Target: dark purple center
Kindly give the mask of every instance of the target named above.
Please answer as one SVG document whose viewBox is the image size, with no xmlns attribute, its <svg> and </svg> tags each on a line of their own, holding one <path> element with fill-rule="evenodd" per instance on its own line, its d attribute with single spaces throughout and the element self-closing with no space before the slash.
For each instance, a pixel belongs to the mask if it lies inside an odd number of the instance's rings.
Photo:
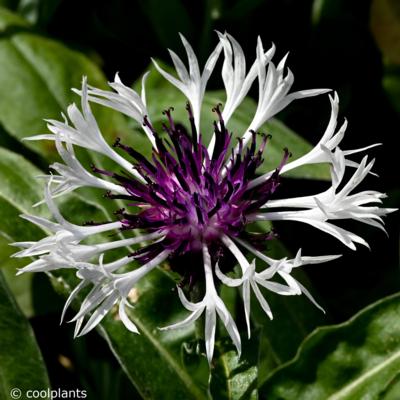
<svg viewBox="0 0 400 400">
<path fill-rule="evenodd" d="M 268 200 L 279 184 L 279 171 L 290 155 L 285 148 L 282 162 L 269 179 L 257 187 L 248 189 L 248 184 L 255 176 L 257 169 L 263 161 L 262 155 L 269 136 L 262 134 L 262 141 L 258 149 L 256 145 L 257 134 L 253 131 L 250 145 L 244 149 L 240 138 L 237 155 L 230 147 L 232 136 L 226 128 L 218 105 L 213 111 L 218 114 L 218 122 L 214 122 L 215 146 L 210 156 L 202 141 L 201 135 L 196 130 L 191 109 L 187 106 L 191 131 L 191 135 L 181 124 L 175 124 L 171 114 L 172 109 L 164 112 L 170 123 L 162 125 L 169 137 L 162 140 L 146 117 L 143 123 L 153 132 L 158 150 L 153 150 L 151 162 L 133 148 L 123 145 L 118 138 L 114 146 L 123 150 L 135 159 L 135 166 L 145 181 L 145 184 L 134 178 L 93 168 L 95 172 L 111 176 L 128 191 L 128 195 L 123 196 L 107 193 L 107 197 L 128 200 L 128 206 L 140 207 L 141 211 L 136 214 L 131 214 L 124 209 L 116 211 L 125 229 L 143 229 L 148 232 L 159 231 L 166 235 L 162 241 L 135 252 L 135 256 L 144 262 L 162 248 L 172 249 L 175 255 L 180 255 L 201 250 L 202 244 L 215 245 L 223 234 L 237 237 L 244 231 L 247 216 L 255 211 Z"/>
</svg>

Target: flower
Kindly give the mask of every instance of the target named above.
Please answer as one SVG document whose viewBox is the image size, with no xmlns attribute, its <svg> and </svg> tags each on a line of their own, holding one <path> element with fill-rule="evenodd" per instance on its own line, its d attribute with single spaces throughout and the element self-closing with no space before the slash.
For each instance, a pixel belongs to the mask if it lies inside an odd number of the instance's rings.
<svg viewBox="0 0 400 400">
<path fill-rule="evenodd" d="M 243 299 L 248 336 L 251 332 L 251 291 L 267 315 L 272 319 L 272 311 L 262 293 L 264 289 L 279 295 L 305 295 L 320 308 L 306 288 L 291 275 L 293 269 L 306 265 L 331 261 L 340 255 L 303 256 L 300 249 L 294 258 L 273 259 L 259 250 L 255 244 L 257 238 L 246 229 L 255 221 L 289 220 L 306 223 L 336 238 L 355 251 L 356 243 L 367 245 L 363 238 L 330 222 L 341 219 L 352 219 L 383 229 L 382 217 L 395 210 L 379 207 L 385 194 L 371 190 L 356 192 L 358 186 L 371 172 L 373 161 L 367 162 L 367 155 L 359 163 L 349 157 L 376 145 L 353 150 L 343 150 L 339 147 L 345 134 L 347 122 L 337 130 L 339 102 L 337 94 L 329 97 L 332 111 L 328 125 L 318 144 L 309 153 L 289 163 L 290 152 L 284 148 L 281 161 L 274 170 L 259 176 L 256 172 L 262 163 L 270 136 L 257 133 L 260 127 L 294 100 L 324 94 L 329 89 L 318 89 L 290 92 L 294 79 L 292 72 L 285 67 L 286 56 L 276 65 L 272 62 L 275 46 L 264 52 L 262 41 L 258 37 L 255 60 L 247 74 L 244 52 L 238 42 L 228 34 L 218 33 L 219 42 L 201 71 L 193 49 L 182 35 L 182 42 L 187 54 L 189 68 L 173 51 L 169 51 L 178 77 L 172 76 L 153 61 L 159 73 L 187 97 L 188 130 L 174 121 L 173 108 L 166 110 L 163 128 L 168 136 L 163 140 L 151 122 L 146 103 L 145 85 L 147 74 L 143 77 L 141 95 L 123 84 L 117 74 L 110 86 L 114 91 L 102 90 L 89 86 L 83 77 L 81 90 L 75 90 L 81 97 L 81 110 L 74 104 L 69 106 L 64 121 L 48 120 L 50 133 L 31 137 L 26 140 L 54 140 L 62 161 L 51 166 L 55 174 L 43 176 L 46 181 L 44 200 L 56 222 L 32 215 L 21 216 L 49 232 L 48 236 L 36 242 L 19 242 L 12 245 L 22 248 L 14 257 L 38 257 L 18 273 L 46 271 L 67 268 L 75 270 L 80 282 L 70 295 L 63 310 L 62 319 L 71 302 L 84 287 L 92 287 L 72 321 L 76 322 L 75 335 L 83 335 L 95 327 L 114 306 L 118 305 L 120 320 L 133 334 L 139 331 L 126 312 L 130 292 L 137 282 L 165 261 L 171 261 L 171 267 L 183 277 L 177 289 L 182 305 L 191 312 L 186 318 L 161 329 L 178 329 L 192 323 L 205 314 L 205 339 L 207 360 L 211 363 L 214 349 L 217 315 L 221 320 L 240 354 L 241 339 L 235 322 L 218 293 L 220 284 L 240 288 Z M 107 198 L 127 201 L 126 207 L 115 212 L 116 221 L 80 226 L 68 222 L 58 209 L 55 198 L 82 187 L 90 187 L 105 190 Z M 149 160 L 136 149 L 128 146 L 119 139 L 111 146 L 103 137 L 91 110 L 91 101 L 111 108 L 139 122 L 152 145 L 152 156 Z M 274 199 L 281 175 L 294 168 L 315 163 L 328 163 L 331 169 L 331 187 L 316 195 L 285 199 Z M 200 114 L 208 80 L 222 56 L 222 78 L 226 93 L 225 105 L 217 104 L 213 110 L 216 118 L 213 127 L 200 127 Z M 229 121 L 257 79 L 258 83 L 258 106 L 249 126 L 233 148 Z M 93 166 L 90 172 L 79 160 L 74 150 L 75 145 L 106 156 L 115 163 L 115 170 L 106 170 Z M 242 269 L 239 277 L 228 276 L 235 265 L 221 266 L 229 252 Z M 204 296 L 198 303 L 188 299 L 192 288 L 199 282 L 203 284 Z M 126 249 L 123 258 L 103 263 L 108 252 L 120 248 Z M 102 240 L 100 233 L 117 231 L 126 236 L 118 240 Z M 201 129 L 212 129 L 214 133 L 210 143 L 203 143 Z M 191 264 L 182 266 L 176 261 L 191 255 Z M 126 272 L 133 260 L 141 266 Z M 345 179 L 346 167 L 354 172 L 349 179 Z M 245 250 L 255 257 L 250 263 L 246 257 Z M 257 147 L 258 135 L 262 143 Z"/>
</svg>

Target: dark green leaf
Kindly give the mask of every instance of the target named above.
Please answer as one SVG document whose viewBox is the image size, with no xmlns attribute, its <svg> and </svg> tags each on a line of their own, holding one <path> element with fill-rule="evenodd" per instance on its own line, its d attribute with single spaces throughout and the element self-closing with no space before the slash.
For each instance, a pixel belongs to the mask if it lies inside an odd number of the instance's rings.
<svg viewBox="0 0 400 400">
<path fill-rule="evenodd" d="M 24 238 L 24 240 L 34 240 L 42 231 L 32 224 L 26 224 L 21 221 L 19 217 L 20 214 L 29 214 L 33 213 L 44 216 L 47 214 L 46 207 L 41 206 L 34 209 L 31 206 L 43 198 L 43 193 L 42 186 L 36 177 L 43 173 L 39 170 L 21 156 L 3 148 L 0 148 L 0 216 L 1 220 L 0 233 L 4 238 L 10 241 Z"/>
<path fill-rule="evenodd" d="M 17 3 L 16 10 L 19 14 L 29 21 L 37 26 L 45 26 L 50 20 L 58 6 L 61 0 L 19 0 Z"/>
<path fill-rule="evenodd" d="M 252 332 L 252 338 L 243 340 L 243 347 L 240 359 L 231 341 L 222 341 L 217 344 L 213 364 L 213 372 L 210 385 L 210 391 L 214 399 L 227 399 L 231 400 L 258 399 L 257 388 L 258 371 L 257 366 L 259 354 L 260 334 L 260 330 Z"/>
<path fill-rule="evenodd" d="M 400 66 L 387 66 L 386 65 L 382 84 L 387 96 L 393 107 L 400 115 Z"/>
<path fill-rule="evenodd" d="M 26 398 L 24 394 L 27 390 L 42 389 L 46 389 L 50 387 L 45 367 L 31 327 L 26 319 L 22 314 L 15 302 L 8 288 L 0 270 L 0 399 L 10 399 L 11 390 L 15 388 L 21 390 L 22 398 Z"/>
<path fill-rule="evenodd" d="M 329 19 L 333 20 L 344 16 L 344 9 L 346 4 L 346 0 L 314 0 L 312 6 L 312 21 L 314 25 L 318 25 L 323 21 Z"/>
<path fill-rule="evenodd" d="M 396 0 L 374 0 L 371 5 L 370 18 L 370 24 L 371 30 L 377 44 L 387 61 L 399 65 L 400 63 L 400 3 Z"/>
<path fill-rule="evenodd" d="M 400 325 L 400 295 L 397 294 L 379 301 L 363 310 L 348 321 L 342 324 L 319 328 L 305 340 L 294 359 L 277 370 L 264 384 L 260 390 L 263 397 L 269 400 L 280 399 L 304 399 L 308 400 L 319 399 L 341 400 L 366 399 L 376 399 L 385 392 L 389 396 L 391 390 L 398 390 L 397 380 L 400 369 L 400 338 L 398 333 Z"/>
</svg>

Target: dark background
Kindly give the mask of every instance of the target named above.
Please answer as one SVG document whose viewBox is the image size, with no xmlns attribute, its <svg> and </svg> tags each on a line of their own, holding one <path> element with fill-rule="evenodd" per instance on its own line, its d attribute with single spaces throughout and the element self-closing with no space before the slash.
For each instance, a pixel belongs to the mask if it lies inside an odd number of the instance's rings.
<svg viewBox="0 0 400 400">
<path fill-rule="evenodd" d="M 400 95 L 400 3 L 394 0 L 370 1 L 331 0 L 209 1 L 130 1 L 126 0 L 100 1 L 63 0 L 43 2 L 37 25 L 39 31 L 85 53 L 102 67 L 110 80 L 118 70 L 125 84 L 132 84 L 144 71 L 153 56 L 169 63 L 167 46 L 183 56 L 181 44 L 177 32 L 183 33 L 192 45 L 203 63 L 217 42 L 217 37 L 213 30 L 227 31 L 238 40 L 250 60 L 254 59 L 257 34 L 261 36 L 266 48 L 273 41 L 277 47 L 276 61 L 290 50 L 288 64 L 295 75 L 294 90 L 327 87 L 337 91 L 341 100 L 341 118 L 348 118 L 349 126 L 344 143 L 345 148 L 362 147 L 379 141 L 384 145 L 371 151 L 371 157 L 376 157 L 375 171 L 380 177 L 368 177 L 368 187 L 389 193 L 385 206 L 396 207 L 400 202 L 399 157 Z M 339 246 L 334 239 L 310 228 L 296 225 L 276 226 L 284 242 L 292 250 L 302 247 L 305 254 L 328 254 L 343 253 L 343 259 L 307 270 L 317 292 L 331 316 L 330 322 L 339 322 L 348 318 L 361 308 L 382 297 L 399 290 L 399 213 L 387 217 L 388 238 L 383 232 L 360 224 L 347 224 L 357 233 L 361 233 L 371 245 L 371 251 L 360 247 L 356 253 Z M 313 143 L 318 141 L 329 118 L 328 100 L 319 97 L 311 100 L 296 102 L 279 116 L 288 126 Z M 69 381 L 74 382 L 77 375 L 86 376 L 86 386 L 99 381 L 91 372 L 61 368 L 54 355 L 60 352 L 48 339 L 50 329 L 55 329 L 56 321 L 37 319 L 34 323 L 40 344 L 48 363 L 54 367 L 49 369 L 54 388 Z M 89 334 L 86 348 L 97 367 L 110 358 L 96 334 Z M 66 345 L 62 352 L 74 359 L 81 353 L 83 346 L 77 350 L 71 340 L 71 333 L 66 326 L 51 333 Z M 298 181 L 288 182 L 299 191 L 324 187 L 322 183 Z M 105 362 L 114 374 L 120 374 L 116 365 Z M 220 87 L 212 80 L 215 90 Z"/>
</svg>

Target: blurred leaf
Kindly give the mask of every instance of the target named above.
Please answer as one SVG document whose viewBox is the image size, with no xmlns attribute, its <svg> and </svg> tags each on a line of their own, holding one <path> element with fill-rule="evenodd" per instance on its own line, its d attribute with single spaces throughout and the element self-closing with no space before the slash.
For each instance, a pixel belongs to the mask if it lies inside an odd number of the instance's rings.
<svg viewBox="0 0 400 400">
<path fill-rule="evenodd" d="M 19 0 L 16 9 L 18 13 L 31 23 L 41 27 L 46 25 L 51 19 L 55 11 L 61 2 L 61 0 Z"/>
<path fill-rule="evenodd" d="M 181 360 L 183 365 L 185 369 L 190 375 L 196 383 L 199 388 L 203 388 L 204 391 L 208 390 L 210 373 L 208 362 L 205 356 L 205 350 L 204 341 L 201 339 L 195 339 L 183 342 L 181 346 Z M 195 329 L 199 329 L 199 327 L 195 325 Z"/>
<path fill-rule="evenodd" d="M 400 373 L 398 373 L 393 379 L 389 381 L 387 385 L 379 394 L 379 400 L 398 400 L 400 396 Z"/>
<path fill-rule="evenodd" d="M 213 372 L 210 384 L 210 390 L 212 398 L 219 399 L 239 400 L 249 399 L 253 400 L 258 399 L 257 388 L 257 384 L 258 372 L 257 367 L 259 352 L 260 330 L 252 332 L 252 338 L 243 340 L 243 345 L 242 354 L 240 358 L 231 342 L 222 342 L 217 344 L 213 363 Z"/>
<path fill-rule="evenodd" d="M 288 400 L 293 399 L 329 399 L 333 400 L 346 399 L 350 400 L 363 398 L 376 399 L 379 394 L 399 386 L 391 386 L 394 379 L 398 377 L 400 369 L 400 338 L 398 333 L 400 328 L 400 295 L 396 294 L 367 307 L 348 321 L 342 324 L 319 328 L 305 340 L 294 359 L 277 370 L 260 388 L 261 395 L 269 400 L 280 399 Z"/>
<path fill-rule="evenodd" d="M 87 398 L 99 400 L 137 399 L 141 398 L 135 389 L 128 377 L 122 369 L 118 368 L 117 361 L 109 359 L 110 352 L 105 349 L 104 343 L 100 337 L 93 338 L 92 335 L 85 336 L 77 340 L 73 338 L 73 329 L 70 329 L 69 335 L 66 340 L 70 344 L 71 350 L 71 357 L 70 361 L 77 374 L 81 387 L 87 390 Z M 99 350 L 99 346 L 104 347 Z"/>
<path fill-rule="evenodd" d="M 0 7 L 10 8 L 14 8 L 16 3 L 16 0 L 0 0 Z"/>
<path fill-rule="evenodd" d="M 60 304 L 55 301 L 51 287 L 44 285 L 42 279 L 37 280 L 35 284 L 40 284 L 40 308 L 35 302 L 33 276 L 28 274 L 17 277 L 15 276 L 17 269 L 25 266 L 28 261 L 9 257 L 18 249 L 9 245 L 10 242 L 21 240 L 36 240 L 43 232 L 33 224 L 26 223 L 18 217 L 22 213 L 34 213 L 38 215 L 47 216 L 46 207 L 38 207 L 33 210 L 32 205 L 42 198 L 42 186 L 36 178 L 42 172 L 22 157 L 5 149 L 0 148 L 0 216 L 1 220 L 0 231 L 0 257 L 2 261 L 1 266 L 5 278 L 19 306 L 27 318 L 53 309 Z"/>
<path fill-rule="evenodd" d="M 336 19 L 339 17 L 343 16 L 343 9 L 346 4 L 346 0 L 314 0 L 312 6 L 312 21 L 313 25 L 317 25 L 324 20 L 329 19 Z"/>
<path fill-rule="evenodd" d="M 396 0 L 373 0 L 371 5 L 370 18 L 370 24 L 371 30 L 377 44 L 384 56 L 390 62 L 396 64 L 400 64 L 400 3 Z"/>
<path fill-rule="evenodd" d="M 33 224 L 24 224 L 18 216 L 23 213 L 25 214 L 34 212 L 38 215 L 47 215 L 46 208 L 42 206 L 32 209 L 32 205 L 42 199 L 43 193 L 41 183 L 35 178 L 42 172 L 21 156 L 3 148 L 0 148 L 0 216 L 1 220 L 0 233 L 7 240 L 20 240 L 22 237 L 25 240 L 33 240 L 39 236 L 42 231 Z"/>
<path fill-rule="evenodd" d="M 400 114 L 400 66 L 386 66 L 385 69 L 382 84 L 386 94 L 394 109 Z"/>
<path fill-rule="evenodd" d="M 313 331 L 316 327 L 330 322 L 331 320 L 311 303 L 306 296 L 282 296 L 262 290 L 265 298 L 270 306 L 274 316 L 272 321 L 268 317 L 258 304 L 257 300 L 253 296 L 252 303 L 252 320 L 256 326 L 262 329 L 260 348 L 259 371 L 259 380 L 262 381 L 277 367 L 291 359 L 296 354 L 298 347 L 308 334 Z M 313 288 L 304 272 L 297 271 L 291 275 L 299 281 L 319 300 L 317 294 Z"/>
<path fill-rule="evenodd" d="M 46 389 L 50 387 L 45 367 L 31 327 L 17 306 L 8 288 L 0 270 L 0 384 L 0 399 L 10 399 L 10 391 L 14 388 L 20 389 L 23 397 L 26 390 L 33 389 Z"/>
<path fill-rule="evenodd" d="M 83 55 L 70 49 L 59 43 L 27 31 L 29 27 L 21 18 L 0 7 L 0 84 L 2 88 L 2 95 L 0 99 L 0 122 L 8 133 L 19 140 L 25 137 L 46 132 L 44 118 L 60 118 L 60 113 L 65 110 L 70 103 L 79 99 L 71 90 L 72 87 L 79 87 L 83 75 L 88 76 L 89 83 L 99 87 L 106 87 L 105 78 L 101 71 L 87 58 Z M 122 116 L 104 107 L 100 108 L 93 106 L 94 112 L 104 135 L 112 141 L 119 135 L 126 133 L 126 125 Z M 39 142 L 24 142 L 25 146 L 52 160 L 56 157 L 54 145 L 48 141 Z"/>
</svg>

